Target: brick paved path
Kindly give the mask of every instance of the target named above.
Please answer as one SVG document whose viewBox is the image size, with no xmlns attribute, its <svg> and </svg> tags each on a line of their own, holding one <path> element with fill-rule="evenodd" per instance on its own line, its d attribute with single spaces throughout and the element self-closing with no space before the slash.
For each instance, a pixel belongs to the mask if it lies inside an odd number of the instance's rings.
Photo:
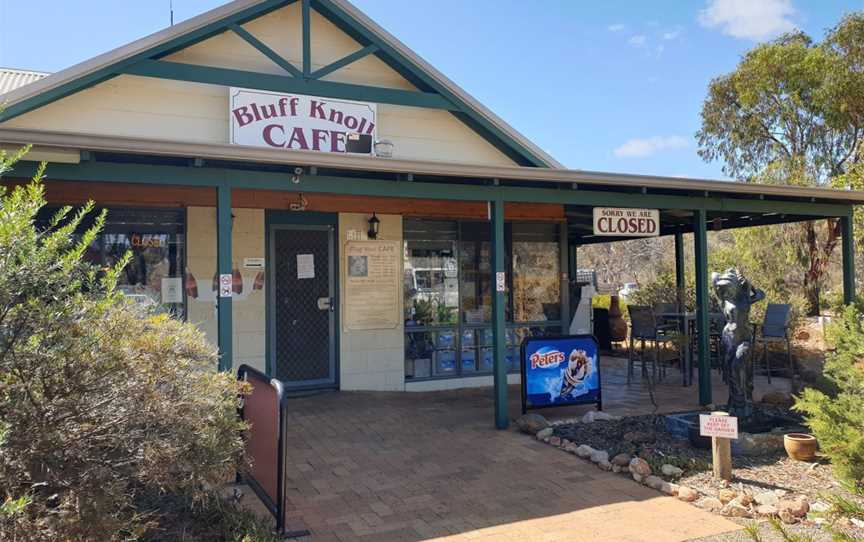
<svg viewBox="0 0 864 542">
<path fill-rule="evenodd" d="M 638 485 L 620 475 L 600 471 L 591 464 L 514 431 L 492 430 L 492 389 L 430 393 L 384 393 L 332 392 L 292 400 L 288 502 L 289 529 L 310 528 L 312 541 L 467 540 L 498 541 L 534 540 L 623 541 L 681 541 L 737 529 L 735 524 Z M 511 388 L 511 415 L 518 416 L 518 390 Z M 251 492 L 244 500 L 257 501 Z M 632 402 L 624 410 L 638 407 Z"/>
</svg>

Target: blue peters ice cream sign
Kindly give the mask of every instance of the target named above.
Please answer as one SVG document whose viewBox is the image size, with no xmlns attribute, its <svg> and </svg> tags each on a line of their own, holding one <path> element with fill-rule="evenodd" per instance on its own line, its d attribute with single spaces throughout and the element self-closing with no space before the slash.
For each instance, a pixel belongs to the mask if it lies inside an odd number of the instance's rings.
<svg viewBox="0 0 864 542">
<path fill-rule="evenodd" d="M 581 404 L 601 404 L 601 391 L 597 340 L 592 336 L 586 335 L 549 338 L 529 338 L 524 341 L 522 347 L 522 388 L 523 410 L 535 408 Z"/>
</svg>

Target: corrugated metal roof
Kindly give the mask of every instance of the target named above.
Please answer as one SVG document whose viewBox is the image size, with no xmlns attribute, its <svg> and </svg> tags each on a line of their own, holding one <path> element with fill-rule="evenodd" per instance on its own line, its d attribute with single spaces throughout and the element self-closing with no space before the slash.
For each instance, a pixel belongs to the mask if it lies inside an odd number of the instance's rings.
<svg viewBox="0 0 864 542">
<path fill-rule="evenodd" d="M 44 78 L 48 76 L 48 73 L 6 68 L 0 67 L 0 95 Z"/>
<path fill-rule="evenodd" d="M 407 173 L 437 177 L 495 179 L 525 183 L 551 182 L 569 185 L 577 184 L 579 189 L 591 186 L 615 186 L 636 188 L 661 194 L 679 191 L 698 192 L 700 197 L 734 194 L 762 198 L 766 196 L 785 198 L 811 199 L 812 204 L 818 201 L 864 204 L 864 192 L 825 188 L 751 183 L 658 176 L 514 166 L 489 166 L 430 161 L 396 159 L 338 153 L 329 153 L 227 144 L 195 143 L 164 139 L 145 139 L 130 137 L 12 128 L 5 128 L 0 125 L 0 142 L 19 145 L 30 144 L 47 148 L 77 149 L 121 153 L 249 162 L 372 172 Z"/>
</svg>

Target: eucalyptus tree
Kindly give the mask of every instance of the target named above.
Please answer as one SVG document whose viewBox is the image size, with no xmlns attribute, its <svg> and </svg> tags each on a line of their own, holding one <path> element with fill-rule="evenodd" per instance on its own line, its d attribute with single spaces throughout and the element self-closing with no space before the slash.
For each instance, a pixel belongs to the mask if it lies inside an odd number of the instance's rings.
<svg viewBox="0 0 864 542">
<path fill-rule="evenodd" d="M 818 43 L 802 32 L 789 33 L 770 42 L 758 45 L 744 55 L 734 71 L 711 80 L 701 114 L 702 126 L 697 134 L 700 156 L 707 161 L 722 160 L 724 172 L 738 181 L 808 186 L 854 185 L 849 173 L 857 170 L 862 158 L 859 147 L 864 127 L 864 13 L 855 13 L 845 17 Z M 819 313 L 821 285 L 840 236 L 839 220 L 829 219 L 820 224 L 812 221 L 786 226 L 778 241 L 794 254 L 804 286 L 808 315 Z"/>
</svg>

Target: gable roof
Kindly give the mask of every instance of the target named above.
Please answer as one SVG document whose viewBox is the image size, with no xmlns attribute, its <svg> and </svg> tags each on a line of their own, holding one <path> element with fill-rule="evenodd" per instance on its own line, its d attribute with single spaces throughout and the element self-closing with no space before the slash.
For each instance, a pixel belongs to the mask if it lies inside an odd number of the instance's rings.
<svg viewBox="0 0 864 542">
<path fill-rule="evenodd" d="M 232 25 L 242 24 L 290 4 L 296 0 L 236 0 L 180 23 L 13 90 L 3 96 L 6 108 L 0 115 L 0 123 L 74 93 L 112 78 L 119 74 L 120 70 L 142 61 L 167 55 L 225 31 Z M 540 167 L 562 168 L 562 165 L 424 60 L 346 0 L 314 0 L 316 10 L 356 40 L 371 41 L 379 45 L 376 55 L 417 86 L 428 87 L 458 105 L 461 110 L 451 112 L 479 134 L 525 165 Z"/>
<path fill-rule="evenodd" d="M 0 67 L 0 95 L 32 83 L 48 76 L 48 73 L 17 69 Z"/>
</svg>

